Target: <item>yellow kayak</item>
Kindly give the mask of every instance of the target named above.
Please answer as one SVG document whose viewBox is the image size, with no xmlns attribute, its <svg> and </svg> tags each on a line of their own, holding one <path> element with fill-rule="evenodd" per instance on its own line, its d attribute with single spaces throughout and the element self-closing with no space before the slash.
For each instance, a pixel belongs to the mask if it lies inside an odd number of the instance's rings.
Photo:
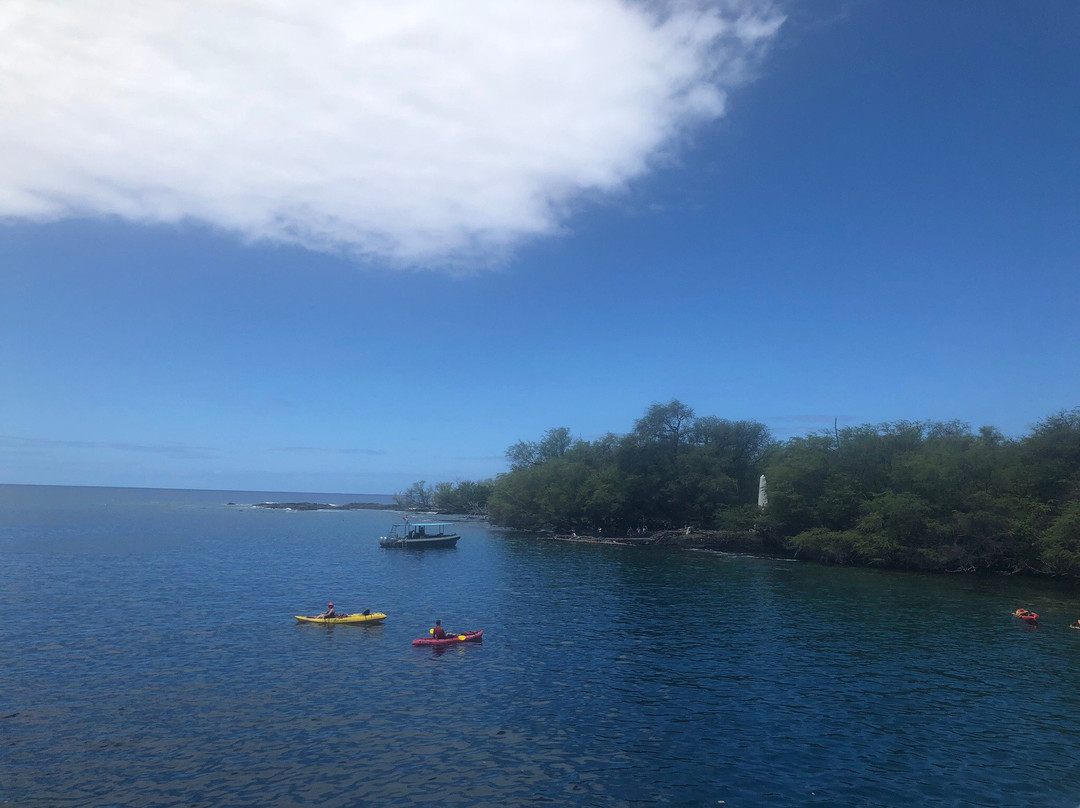
<svg viewBox="0 0 1080 808">
<path fill-rule="evenodd" d="M 324 624 L 353 624 L 382 621 L 386 618 L 386 614 L 377 612 L 367 614 L 353 614 L 341 615 L 331 618 L 322 618 L 315 616 L 304 616 L 296 615 L 295 619 L 302 622 L 310 622 Z"/>
</svg>

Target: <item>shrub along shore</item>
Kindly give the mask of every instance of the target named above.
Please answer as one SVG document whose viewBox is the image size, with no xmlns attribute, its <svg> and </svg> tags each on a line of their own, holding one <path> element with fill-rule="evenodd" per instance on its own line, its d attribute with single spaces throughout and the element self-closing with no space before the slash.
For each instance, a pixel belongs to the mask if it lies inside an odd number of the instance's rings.
<svg viewBox="0 0 1080 808">
<path fill-rule="evenodd" d="M 441 484 L 432 488 L 421 482 L 396 497 L 399 507 L 428 507 L 460 513 L 485 513 L 495 525 L 568 537 L 575 533 L 604 540 L 651 537 L 657 543 L 763 553 L 829 563 L 948 572 L 1016 572 L 1080 577 L 1080 407 L 1041 419 L 1026 435 L 1012 439 L 989 425 L 975 431 L 962 422 L 907 421 L 846 427 L 778 442 L 761 422 L 696 416 L 692 409 L 675 400 L 651 406 L 628 434 L 608 434 L 594 441 L 573 440 L 567 427 L 550 429 L 538 442 L 520 442 L 506 450 L 511 469 L 493 480 Z M 768 506 L 758 507 L 760 476 L 767 479 Z"/>
</svg>

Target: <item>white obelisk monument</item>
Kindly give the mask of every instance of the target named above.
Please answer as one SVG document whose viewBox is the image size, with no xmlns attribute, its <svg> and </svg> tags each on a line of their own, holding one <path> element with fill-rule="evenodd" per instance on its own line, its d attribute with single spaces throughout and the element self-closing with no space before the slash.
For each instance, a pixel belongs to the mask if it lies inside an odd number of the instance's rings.
<svg viewBox="0 0 1080 808">
<path fill-rule="evenodd" d="M 765 475 L 761 475 L 759 481 L 758 504 L 759 508 L 764 509 L 768 504 L 768 500 Z"/>
</svg>

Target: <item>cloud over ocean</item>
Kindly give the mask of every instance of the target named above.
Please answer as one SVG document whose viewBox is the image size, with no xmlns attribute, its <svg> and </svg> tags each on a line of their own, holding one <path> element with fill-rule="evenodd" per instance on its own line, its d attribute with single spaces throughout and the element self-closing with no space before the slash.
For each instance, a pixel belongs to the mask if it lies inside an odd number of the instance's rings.
<svg viewBox="0 0 1080 808">
<path fill-rule="evenodd" d="M 308 5 L 272 0 L 163 0 L 150 4 L 124 0 L 106 4 L 13 0 L 0 9 L 0 104 L 7 120 L 0 127 L 0 219 L 45 222 L 70 217 L 113 217 L 145 223 L 195 222 L 254 240 L 290 243 L 408 266 L 437 265 L 500 255 L 523 239 L 558 231 L 567 204 L 583 194 L 612 194 L 649 170 L 650 160 L 676 146 L 689 127 L 723 116 L 727 91 L 747 80 L 784 19 L 770 4 L 760 1 L 637 3 L 614 0 L 546 0 L 542 3 L 487 0 L 396 0 Z"/>
</svg>

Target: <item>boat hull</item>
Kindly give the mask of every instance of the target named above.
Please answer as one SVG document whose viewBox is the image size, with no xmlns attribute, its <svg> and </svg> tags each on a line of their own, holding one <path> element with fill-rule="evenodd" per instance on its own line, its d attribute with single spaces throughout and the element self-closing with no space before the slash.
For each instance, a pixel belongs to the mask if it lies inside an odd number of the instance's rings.
<svg viewBox="0 0 1080 808">
<path fill-rule="evenodd" d="M 384 537 L 380 539 L 380 546 L 384 548 L 411 549 L 419 550 L 441 548 L 454 548 L 460 536 L 456 534 L 413 538 L 401 537 Z"/>
<path fill-rule="evenodd" d="M 359 614 L 344 615 L 332 618 L 322 618 L 315 616 L 305 616 L 295 615 L 297 621 L 325 624 L 329 625 L 340 624 L 355 624 L 380 622 L 386 618 L 386 614 L 376 612 L 367 615 Z"/>
<path fill-rule="evenodd" d="M 433 637 L 413 639 L 412 644 L 415 646 L 425 646 L 440 647 L 471 642 L 482 642 L 483 629 L 449 636 L 444 639 L 436 639 Z"/>
<path fill-rule="evenodd" d="M 453 531 L 453 523 L 445 522 L 411 522 L 407 520 L 393 524 L 388 533 L 380 538 L 380 546 L 384 548 L 415 549 L 454 548 L 461 535 Z"/>
</svg>

